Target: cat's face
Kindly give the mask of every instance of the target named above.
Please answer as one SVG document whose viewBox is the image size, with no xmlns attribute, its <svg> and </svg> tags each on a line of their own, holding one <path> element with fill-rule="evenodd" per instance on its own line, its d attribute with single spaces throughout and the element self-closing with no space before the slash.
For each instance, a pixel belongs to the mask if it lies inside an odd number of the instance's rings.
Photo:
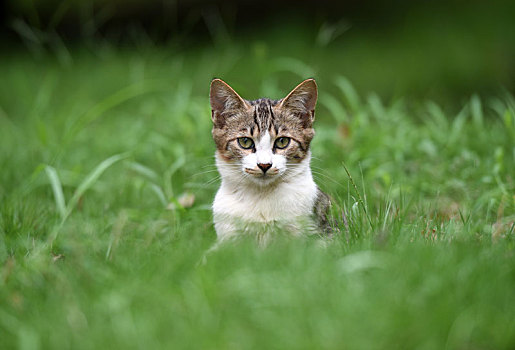
<svg viewBox="0 0 515 350">
<path fill-rule="evenodd" d="M 213 128 L 212 133 L 217 149 L 217 163 L 220 173 L 225 179 L 234 181 L 239 183 L 246 182 L 259 185 L 266 185 L 287 179 L 305 169 L 303 165 L 308 164 L 310 155 L 309 146 L 314 134 L 312 126 L 314 119 L 314 112 L 317 96 L 317 88 L 314 79 L 307 80 L 300 84 L 286 97 L 280 100 L 261 99 L 253 101 L 248 101 L 241 98 L 231 87 L 221 80 L 215 79 L 211 84 L 210 100 L 212 109 Z"/>
</svg>

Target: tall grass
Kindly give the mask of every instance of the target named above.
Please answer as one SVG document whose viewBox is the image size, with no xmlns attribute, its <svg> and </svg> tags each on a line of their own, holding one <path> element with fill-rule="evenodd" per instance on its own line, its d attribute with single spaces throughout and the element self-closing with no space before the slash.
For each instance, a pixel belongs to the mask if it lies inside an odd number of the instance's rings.
<svg viewBox="0 0 515 350">
<path fill-rule="evenodd" d="M 199 263 L 216 240 L 209 207 L 219 182 L 214 165 L 207 94 L 210 77 L 224 77 L 233 66 L 207 49 L 196 58 L 159 52 L 125 53 L 98 60 L 86 53 L 74 54 L 71 70 L 44 60 L 37 63 L 24 56 L 1 65 L 0 126 L 0 344 L 6 348 L 88 348 L 99 347 L 149 348 L 181 347 L 204 348 L 513 348 L 515 341 L 515 266 L 513 257 L 515 209 L 514 160 L 515 115 L 513 97 L 503 96 L 489 100 L 474 96 L 456 112 L 432 102 L 383 101 L 377 94 L 361 96 L 343 76 L 319 80 L 320 93 L 313 150 L 313 171 L 318 184 L 333 197 L 332 214 L 339 234 L 328 242 L 278 239 L 264 250 L 246 239 L 210 253 L 204 265 Z M 318 70 L 296 59 L 277 59 L 268 68 L 263 60 L 263 84 L 241 89 L 247 98 L 268 95 L 279 98 L 307 74 L 318 76 Z M 249 72 L 255 66 L 233 60 Z"/>
</svg>

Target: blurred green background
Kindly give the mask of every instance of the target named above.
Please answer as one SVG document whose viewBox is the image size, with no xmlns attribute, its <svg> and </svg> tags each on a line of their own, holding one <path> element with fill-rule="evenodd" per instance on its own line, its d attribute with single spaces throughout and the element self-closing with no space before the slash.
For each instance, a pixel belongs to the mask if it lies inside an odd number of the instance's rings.
<svg viewBox="0 0 515 350">
<path fill-rule="evenodd" d="M 82 47 L 93 55 L 102 57 L 99 51 L 107 47 L 115 51 L 127 49 L 149 50 L 158 46 L 174 54 L 194 55 L 199 48 L 211 47 L 213 55 L 228 57 L 232 64 L 231 69 L 221 72 L 228 81 L 235 81 L 255 93 L 251 86 L 262 84 L 263 72 L 257 62 L 255 69 L 248 70 L 247 62 L 260 58 L 264 61 L 282 57 L 296 57 L 314 69 L 313 74 L 323 83 L 335 75 L 347 76 L 361 93 L 375 92 L 388 99 L 404 96 L 435 99 L 458 105 L 472 94 L 490 95 L 515 89 L 515 3 L 509 0 L 481 1 L 382 1 L 378 0 L 364 1 L 351 0 L 337 1 L 212 1 L 192 0 L 188 1 L 100 0 L 93 1 L 21 0 L 4 1 L 2 57 L 28 51 L 36 58 L 46 54 L 52 56 L 64 65 L 74 58 L 77 47 Z"/>
</svg>

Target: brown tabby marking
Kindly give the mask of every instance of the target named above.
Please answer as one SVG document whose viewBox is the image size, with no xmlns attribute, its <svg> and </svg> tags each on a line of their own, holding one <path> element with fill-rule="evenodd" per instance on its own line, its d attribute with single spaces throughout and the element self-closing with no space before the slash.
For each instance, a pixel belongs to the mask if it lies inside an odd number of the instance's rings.
<svg viewBox="0 0 515 350">
<path fill-rule="evenodd" d="M 307 114 L 302 106 L 306 103 L 302 98 L 306 92 L 301 90 L 294 94 L 295 90 L 282 100 L 274 100 L 263 98 L 251 101 L 242 99 L 233 89 L 220 80 L 214 80 L 212 90 L 220 97 L 226 101 L 223 105 L 217 105 L 212 102 L 216 99 L 211 98 L 213 108 L 212 112 L 213 126 L 212 133 L 218 152 L 224 161 L 229 162 L 234 159 L 239 159 L 250 151 L 243 149 L 237 145 L 237 137 L 251 137 L 255 139 L 268 130 L 272 139 L 279 137 L 290 137 L 293 145 L 284 150 L 277 149 L 273 152 L 283 153 L 289 161 L 296 163 L 302 161 L 307 155 L 310 143 L 315 133 L 312 126 L 314 119 L 314 110 Z"/>
</svg>

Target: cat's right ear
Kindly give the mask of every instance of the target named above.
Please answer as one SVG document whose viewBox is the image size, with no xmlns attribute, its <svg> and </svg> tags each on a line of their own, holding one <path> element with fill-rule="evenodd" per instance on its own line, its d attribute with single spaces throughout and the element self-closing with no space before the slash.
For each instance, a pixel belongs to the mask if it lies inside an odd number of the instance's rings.
<svg viewBox="0 0 515 350">
<path fill-rule="evenodd" d="M 217 124 L 221 121 L 220 119 L 224 111 L 229 110 L 235 110 L 248 108 L 249 104 L 243 99 L 226 83 L 220 79 L 215 79 L 211 81 L 210 94 L 210 101 L 212 112 L 212 118 L 213 122 Z"/>
<path fill-rule="evenodd" d="M 281 100 L 279 106 L 288 110 L 294 111 L 296 115 L 300 117 L 306 127 L 310 126 L 313 122 L 315 117 L 315 107 L 318 94 L 317 89 L 317 85 L 314 79 L 307 79 L 294 88 L 285 98 Z"/>
</svg>

